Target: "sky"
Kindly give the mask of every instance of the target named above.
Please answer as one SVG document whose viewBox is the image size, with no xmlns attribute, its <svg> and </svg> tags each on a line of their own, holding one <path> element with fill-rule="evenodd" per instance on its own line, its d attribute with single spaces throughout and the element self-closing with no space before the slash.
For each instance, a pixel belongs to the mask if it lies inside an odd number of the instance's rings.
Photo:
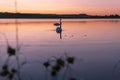
<svg viewBox="0 0 120 80">
<path fill-rule="evenodd" d="M 50 14 L 82 14 L 99 15 L 103 15 L 116 14 L 120 15 L 120 0 L 17 0 L 17 6 L 18 6 L 17 8 L 18 12 L 23 13 L 33 13 Z M 15 4 L 14 6 L 15 0 L 0 0 L 0 12 L 15 12 Z"/>
</svg>

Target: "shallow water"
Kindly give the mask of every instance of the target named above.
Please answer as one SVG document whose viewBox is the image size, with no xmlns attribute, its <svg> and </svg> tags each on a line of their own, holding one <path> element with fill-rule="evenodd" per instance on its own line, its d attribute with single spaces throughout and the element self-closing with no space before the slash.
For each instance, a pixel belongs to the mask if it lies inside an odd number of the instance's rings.
<svg viewBox="0 0 120 80">
<path fill-rule="evenodd" d="M 3 63 L 6 58 L 7 58 L 6 49 L 6 41 L 5 37 L 6 37 L 12 47 L 16 47 L 16 26 L 18 27 L 19 45 L 21 46 L 20 53 L 20 60 L 22 61 L 27 60 L 29 63 L 23 66 L 21 70 L 22 77 L 25 79 L 29 79 L 30 75 L 31 76 L 33 80 L 44 80 L 45 72 L 43 68 L 42 63 L 48 59 L 49 57 L 56 56 L 56 57 L 63 56 L 65 52 L 66 53 L 71 56 L 75 56 L 76 60 L 75 64 L 73 65 L 72 66 L 73 70 L 72 70 L 75 77 L 79 80 L 119 80 L 120 78 L 120 66 L 119 62 L 120 58 L 120 20 L 114 19 L 107 19 L 109 20 L 103 19 L 74 19 L 63 19 L 62 22 L 62 28 L 63 30 L 61 34 L 62 38 L 61 40 L 60 38 L 60 34 L 56 33 L 56 26 L 52 25 L 60 20 L 55 19 L 36 19 L 38 20 L 32 19 L 19 19 L 16 25 L 15 20 L 11 19 L 0 19 L 0 54 L 1 58 L 0 63 Z M 12 59 L 11 62 L 14 66 L 14 57 L 12 62 Z M 117 62 L 119 64 L 116 66 Z"/>
</svg>

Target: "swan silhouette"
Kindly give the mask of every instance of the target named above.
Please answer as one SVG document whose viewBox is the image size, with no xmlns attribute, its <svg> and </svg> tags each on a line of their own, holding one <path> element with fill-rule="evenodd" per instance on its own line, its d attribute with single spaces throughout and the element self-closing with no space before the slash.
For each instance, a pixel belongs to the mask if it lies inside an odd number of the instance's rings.
<svg viewBox="0 0 120 80">
<path fill-rule="evenodd" d="M 56 32 L 58 33 L 62 32 L 62 19 L 60 17 L 60 22 L 58 24 L 58 22 L 53 24 L 55 25 L 56 27 L 57 25 Z"/>
<path fill-rule="evenodd" d="M 59 35 L 60 33 L 60 39 L 62 39 L 62 19 L 60 17 L 60 22 L 54 23 L 55 26 L 57 26 L 56 31 Z"/>
<path fill-rule="evenodd" d="M 62 19 L 60 17 L 60 22 L 59 23 L 55 23 L 57 27 L 56 30 L 57 33 L 61 33 L 62 31 Z"/>
<path fill-rule="evenodd" d="M 54 26 L 61 26 L 62 24 L 61 20 L 62 20 L 60 17 L 60 22 L 58 22 L 54 23 Z"/>
</svg>

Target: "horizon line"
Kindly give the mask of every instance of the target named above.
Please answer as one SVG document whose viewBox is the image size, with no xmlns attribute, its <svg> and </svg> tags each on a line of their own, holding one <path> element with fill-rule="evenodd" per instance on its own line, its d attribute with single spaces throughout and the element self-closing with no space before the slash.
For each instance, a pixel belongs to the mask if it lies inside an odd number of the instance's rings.
<svg viewBox="0 0 120 80">
<path fill-rule="evenodd" d="M 65 13 L 61 14 L 57 13 L 33 13 L 21 12 L 16 12 L 18 13 L 14 12 L 0 12 L 1 13 L 11 13 L 16 14 L 14 13 L 19 14 L 43 14 L 56 15 L 80 15 L 84 14 L 84 15 L 97 16 L 105 16 L 116 15 L 120 16 L 120 14 L 114 13 L 113 15 L 112 13 L 110 14 L 99 15 L 97 14 L 93 14 L 81 13 L 75 13 L 77 14 L 73 13 L 75 14 L 71 13 Z"/>
</svg>

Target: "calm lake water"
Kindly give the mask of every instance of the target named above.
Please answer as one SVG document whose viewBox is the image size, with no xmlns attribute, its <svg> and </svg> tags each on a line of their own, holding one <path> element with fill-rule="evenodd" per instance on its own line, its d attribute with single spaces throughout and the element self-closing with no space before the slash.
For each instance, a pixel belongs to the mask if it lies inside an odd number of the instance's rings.
<svg viewBox="0 0 120 80">
<path fill-rule="evenodd" d="M 52 25 L 56 22 L 59 22 L 59 20 L 55 19 L 19 19 L 17 23 L 18 28 L 19 44 L 21 46 L 20 51 L 20 62 L 28 60 L 28 64 L 24 65 L 21 69 L 21 75 L 24 79 L 25 80 L 29 80 L 29 78 L 32 78 L 32 80 L 45 80 L 45 70 L 43 67 L 42 63 L 48 59 L 49 58 L 53 56 L 57 57 L 62 56 L 66 53 L 71 56 L 75 56 L 75 62 L 73 66 L 72 64 L 72 71 L 73 75 L 78 79 L 76 80 L 120 80 L 120 20 L 115 19 L 111 19 L 107 20 L 103 19 L 97 20 L 99 19 L 90 19 L 92 20 L 86 19 L 63 19 L 62 22 L 62 28 L 63 30 L 61 34 L 62 39 L 60 39 L 60 34 L 56 32 L 56 26 Z M 3 64 L 7 57 L 6 46 L 6 41 L 5 37 L 7 38 L 9 43 L 12 47 L 16 47 L 16 25 L 15 20 L 11 19 L 0 19 L 0 65 L 4 65 Z M 15 59 L 16 58 L 12 57 L 11 63 L 11 67 L 15 65 Z M 61 76 L 58 76 L 58 80 L 60 80 Z"/>
</svg>

